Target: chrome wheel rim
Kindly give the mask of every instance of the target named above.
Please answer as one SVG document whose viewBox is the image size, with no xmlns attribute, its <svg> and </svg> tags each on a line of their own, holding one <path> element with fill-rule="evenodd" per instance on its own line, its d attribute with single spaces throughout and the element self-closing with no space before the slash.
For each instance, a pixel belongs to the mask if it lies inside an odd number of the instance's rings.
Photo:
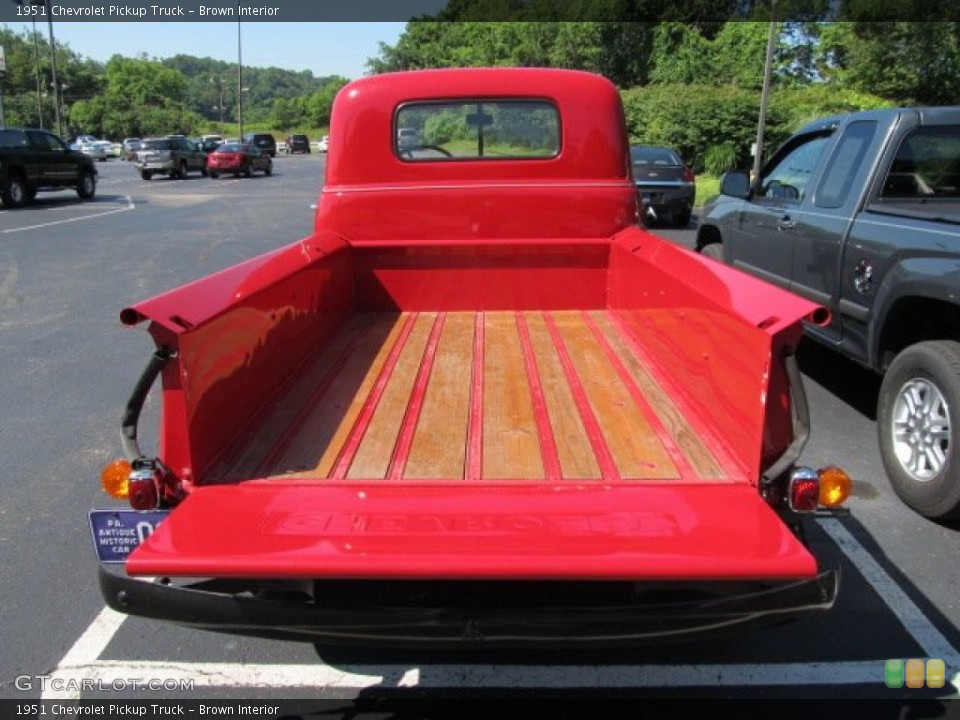
<svg viewBox="0 0 960 720">
<path fill-rule="evenodd" d="M 894 403 L 892 428 L 894 452 L 904 470 L 917 482 L 926 482 L 938 475 L 945 466 L 950 448 L 950 418 L 948 404 L 938 387 L 928 379 L 915 378 L 905 383 L 897 395 Z"/>
<path fill-rule="evenodd" d="M 18 181 L 10 182 L 9 191 L 12 200 L 14 204 L 20 204 L 25 201 L 26 195 L 26 190 L 24 185 Z"/>
</svg>

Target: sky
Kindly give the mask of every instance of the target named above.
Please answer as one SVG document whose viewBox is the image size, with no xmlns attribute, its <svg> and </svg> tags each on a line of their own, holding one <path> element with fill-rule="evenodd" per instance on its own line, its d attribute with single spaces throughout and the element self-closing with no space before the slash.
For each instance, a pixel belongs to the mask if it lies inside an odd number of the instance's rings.
<svg viewBox="0 0 960 720">
<path fill-rule="evenodd" d="M 290 23 L 270 22 L 241 24 L 242 65 L 252 67 L 277 67 L 295 71 L 310 70 L 317 76 L 339 75 L 352 79 L 360 77 L 366 72 L 365 60 L 378 54 L 379 42 L 394 44 L 405 28 L 404 22 L 306 22 Z M 115 54 L 138 58 L 144 51 L 150 57 L 163 58 L 183 54 L 237 62 L 238 43 L 236 22 L 167 23 L 73 22 L 53 22 L 53 31 L 57 44 L 64 43 L 81 55 L 104 63 Z M 4 24 L 18 32 L 30 28 L 30 23 L 12 22 Z M 47 22 L 37 23 L 37 30 L 47 37 Z"/>
</svg>

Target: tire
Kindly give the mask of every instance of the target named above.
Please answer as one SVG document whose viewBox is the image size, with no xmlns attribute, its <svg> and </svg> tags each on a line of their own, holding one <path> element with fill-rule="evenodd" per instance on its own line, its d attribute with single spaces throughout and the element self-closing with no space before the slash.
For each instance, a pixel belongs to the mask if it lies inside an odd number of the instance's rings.
<svg viewBox="0 0 960 720">
<path fill-rule="evenodd" d="M 17 208 L 22 207 L 28 203 L 30 199 L 30 187 L 26 180 L 20 175 L 14 174 L 8 178 L 7 190 L 0 197 L 0 199 L 5 206 L 11 208 Z"/>
<path fill-rule="evenodd" d="M 245 178 L 248 178 L 252 177 L 253 172 L 252 171 L 252 167 L 249 163 L 243 170 L 243 174 Z"/>
<path fill-rule="evenodd" d="M 212 179 L 217 179 L 218 177 L 218 173 L 214 171 L 208 171 L 208 176 Z"/>
<path fill-rule="evenodd" d="M 151 179 L 153 175 L 152 171 L 146 170 L 142 170 L 140 174 L 141 174 L 141 178 L 146 181 L 152 180 Z"/>
<path fill-rule="evenodd" d="M 206 165 L 205 164 L 200 166 L 200 172 L 202 177 L 207 177 L 208 175 L 208 170 Z"/>
<path fill-rule="evenodd" d="M 187 179 L 189 170 L 188 165 L 186 161 L 181 161 L 179 165 L 178 176 L 182 179 Z"/>
<path fill-rule="evenodd" d="M 939 340 L 921 342 L 908 347 L 898 354 L 888 368 L 881 386 L 878 408 L 878 439 L 883 463 L 894 490 L 907 505 L 925 517 L 941 520 L 960 517 L 960 351 L 960 342 Z"/>
<path fill-rule="evenodd" d="M 679 228 L 688 228 L 692 214 L 692 208 L 685 208 L 674 217 L 675 226 Z"/>
<path fill-rule="evenodd" d="M 264 172 L 265 176 L 269 176 L 272 175 L 272 163 L 273 162 L 269 161 L 268 162 L 264 168 Z"/>
<path fill-rule="evenodd" d="M 77 184 L 76 192 L 81 200 L 90 200 L 94 198 L 96 190 L 96 179 L 92 172 L 83 172 Z"/>
<path fill-rule="evenodd" d="M 723 262 L 722 243 L 710 243 L 702 248 L 700 251 L 701 254 L 718 262 Z"/>
</svg>

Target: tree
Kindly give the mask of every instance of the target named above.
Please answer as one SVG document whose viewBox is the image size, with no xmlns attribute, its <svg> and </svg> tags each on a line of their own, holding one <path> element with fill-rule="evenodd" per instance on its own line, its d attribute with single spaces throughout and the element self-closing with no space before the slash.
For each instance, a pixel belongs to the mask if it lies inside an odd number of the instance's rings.
<svg viewBox="0 0 960 720">
<path fill-rule="evenodd" d="M 185 102 L 187 83 L 183 74 L 152 60 L 126 58 L 116 55 L 105 65 L 105 89 L 100 96 L 75 103 L 71 111 L 71 124 L 84 131 L 112 137 L 162 135 L 176 132 L 188 134 L 200 127 L 203 118 L 188 109 Z"/>
<path fill-rule="evenodd" d="M 339 90 L 349 82 L 347 78 L 336 76 L 329 79 L 323 87 L 308 98 L 305 103 L 305 113 L 310 126 L 317 128 L 329 125 L 333 101 Z"/>
<path fill-rule="evenodd" d="M 960 103 L 960 22 L 854 22 L 829 24 L 823 29 L 817 54 L 818 67 L 822 76 L 839 86 L 861 92 L 873 93 L 900 105 L 947 105 Z"/>
</svg>

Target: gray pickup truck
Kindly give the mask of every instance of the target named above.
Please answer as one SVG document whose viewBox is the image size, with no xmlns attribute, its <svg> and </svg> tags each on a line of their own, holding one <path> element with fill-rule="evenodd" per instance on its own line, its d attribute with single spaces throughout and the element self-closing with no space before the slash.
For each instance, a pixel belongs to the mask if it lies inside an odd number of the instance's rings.
<svg viewBox="0 0 960 720">
<path fill-rule="evenodd" d="M 721 195 L 709 202 L 700 220 L 696 249 L 832 309 L 833 319 L 823 327 L 806 326 L 808 335 L 884 376 L 877 408 L 879 445 L 884 465 L 895 491 L 910 506 L 927 517 L 941 519 L 960 516 L 960 107 L 875 110 L 823 119 L 803 127 L 780 148 L 753 180 L 743 171 L 728 172 L 721 181 Z"/>
</svg>

